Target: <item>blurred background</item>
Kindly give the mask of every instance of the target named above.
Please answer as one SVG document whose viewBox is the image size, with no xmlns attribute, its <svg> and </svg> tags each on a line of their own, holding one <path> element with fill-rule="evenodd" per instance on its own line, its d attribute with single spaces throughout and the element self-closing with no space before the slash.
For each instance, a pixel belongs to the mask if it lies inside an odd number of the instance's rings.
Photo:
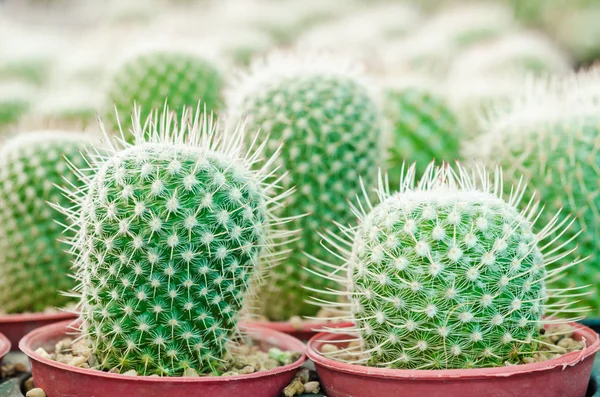
<svg viewBox="0 0 600 397">
<path fill-rule="evenodd" d="M 116 102 L 110 95 L 111 76 L 126 59 L 150 46 L 162 45 L 191 49 L 216 63 L 227 77 L 244 68 L 251 60 L 277 48 L 310 47 L 350 53 L 365 64 L 371 74 L 381 81 L 390 82 L 416 75 L 423 76 L 446 91 L 449 101 L 461 119 L 464 128 L 474 132 L 478 128 L 471 119 L 473 111 L 492 98 L 498 98 L 521 84 L 523 76 L 531 74 L 560 74 L 592 64 L 600 57 L 600 0 L 507 0 L 485 1 L 435 0 L 406 1 L 342 0 L 0 0 L 0 131 L 29 128 L 70 127 L 82 128 L 94 123 L 96 117 Z"/>
</svg>

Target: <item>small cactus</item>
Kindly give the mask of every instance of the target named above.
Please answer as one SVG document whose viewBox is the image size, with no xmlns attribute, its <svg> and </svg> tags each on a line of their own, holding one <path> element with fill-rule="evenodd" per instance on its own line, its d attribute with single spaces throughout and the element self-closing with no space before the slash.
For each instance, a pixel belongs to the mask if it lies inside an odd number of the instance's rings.
<svg viewBox="0 0 600 397">
<path fill-rule="evenodd" d="M 544 314 L 552 315 L 552 308 L 545 305 L 548 292 L 544 282 L 561 270 L 548 271 L 547 267 L 555 258 L 551 250 L 546 256 L 543 251 L 544 239 L 564 225 L 555 219 L 544 226 L 541 233 L 534 233 L 533 223 L 538 215 L 537 205 L 532 201 L 523 213 L 516 208 L 525 185 L 515 188 L 506 202 L 503 198 L 500 170 L 493 179 L 482 169 L 476 169 L 472 175 L 459 166 L 455 169 L 431 164 L 418 184 L 414 183 L 414 167 L 404 173 L 400 191 L 392 194 L 381 180 L 378 189 L 379 202 L 371 205 L 370 201 L 354 207 L 360 219 L 357 227 L 342 227 L 341 236 L 323 236 L 330 247 L 338 247 L 340 255 L 347 258 L 347 264 L 328 276 L 344 283 L 350 303 L 351 318 L 355 323 L 363 348 L 357 361 L 371 366 L 418 369 L 434 369 L 492 367 L 521 362 L 521 358 L 535 354 Z"/>
<path fill-rule="evenodd" d="M 454 161 L 458 159 L 459 155 L 461 133 L 457 119 L 447 103 L 445 96 L 426 81 L 418 82 L 418 78 L 412 78 L 405 82 L 393 83 L 388 85 L 385 109 L 385 113 L 393 131 L 393 144 L 389 146 L 388 173 L 391 188 L 395 190 L 398 186 L 402 164 L 416 162 L 417 175 L 422 175 L 426 167 L 432 160 L 445 161 Z"/>
<path fill-rule="evenodd" d="M 81 154 L 91 143 L 85 134 L 54 131 L 42 131 L 20 134 L 6 141 L 0 149 L 0 254 L 0 310 L 10 313 L 42 311 L 48 307 L 63 306 L 71 300 L 59 293 L 68 291 L 75 286 L 69 275 L 72 257 L 65 251 L 67 247 L 61 241 L 65 236 L 59 224 L 65 224 L 66 218 L 52 208 L 47 202 L 67 205 L 68 201 L 61 194 L 61 187 L 78 186 L 77 179 L 67 172 L 69 162 L 85 169 L 86 164 Z M 66 238 L 73 234 L 66 231 Z"/>
<path fill-rule="evenodd" d="M 241 147 L 244 130 L 239 128 L 233 135 L 219 134 L 218 127 L 197 112 L 195 118 L 186 110 L 180 126 L 173 123 L 174 113 L 167 110 L 162 114 L 153 113 L 144 125 L 138 110 L 133 121 L 134 144 L 127 143 L 123 136 L 105 156 L 94 156 L 92 163 L 93 177 L 83 177 L 85 188 L 70 193 L 75 206 L 63 208 L 77 232 L 71 243 L 75 259 L 76 277 L 80 281 L 82 333 L 90 342 L 102 369 L 116 368 L 122 372 L 134 369 L 140 375 L 180 376 L 191 368 L 199 374 L 218 373 L 229 342 L 237 336 L 237 320 L 244 301 L 251 292 L 248 287 L 258 275 L 259 263 L 266 268 L 278 256 L 270 253 L 274 241 L 285 234 L 270 231 L 281 221 L 270 213 L 270 205 L 278 205 L 277 198 L 270 196 L 278 180 L 270 181 L 273 173 L 265 171 L 273 160 L 267 160 L 266 168 L 253 171 L 252 166 L 259 159 L 255 153 L 245 155 Z"/>
<path fill-rule="evenodd" d="M 218 110 L 222 105 L 221 93 L 223 81 L 220 70 L 212 62 L 199 55 L 189 52 L 170 50 L 155 50 L 145 52 L 127 59 L 113 74 L 110 84 L 106 114 L 106 118 L 111 121 L 110 127 L 113 132 L 123 131 L 128 132 L 131 127 L 130 116 L 135 103 L 141 106 L 143 112 L 141 116 L 144 120 L 153 109 L 162 109 L 167 101 L 171 109 L 181 110 L 189 106 L 195 107 L 199 101 L 209 112 Z M 123 123 L 120 127 L 118 121 Z"/>
<path fill-rule="evenodd" d="M 593 259 L 568 270 L 563 277 L 552 281 L 551 286 L 561 288 L 577 285 L 593 285 L 595 293 L 580 298 L 579 307 L 592 306 L 594 315 L 600 315 L 600 252 L 597 242 L 600 237 L 600 194 L 598 182 L 600 175 L 600 98 L 597 90 L 600 85 L 600 68 L 552 81 L 537 80 L 528 86 L 525 93 L 513 96 L 508 106 L 490 116 L 487 133 L 465 144 L 464 157 L 492 166 L 497 164 L 503 167 L 505 180 L 509 184 L 513 184 L 523 176 L 537 195 L 549 210 L 541 216 L 546 221 L 552 217 L 551 213 L 562 209 L 561 219 L 571 215 L 578 217 L 572 230 L 554 244 L 565 245 L 573 250 L 578 242 L 577 255 Z M 580 233 L 580 238 L 576 241 L 572 238 Z M 573 259 L 574 253 L 567 259 Z"/>
<path fill-rule="evenodd" d="M 300 238 L 280 249 L 291 251 L 290 258 L 282 265 L 272 270 L 272 280 L 262 288 L 261 302 L 264 306 L 264 315 L 273 320 L 286 320 L 295 315 L 310 316 L 316 314 L 316 308 L 304 302 L 309 293 L 301 284 L 308 288 L 324 288 L 327 284 L 326 280 L 309 275 L 301 269 L 309 263 L 303 251 L 313 255 L 327 255 L 320 245 L 316 232 L 334 220 L 341 222 L 352 221 L 353 215 L 344 203 L 359 191 L 359 176 L 370 182 L 375 180 L 374 164 L 378 163 L 380 151 L 379 142 L 382 128 L 379 105 L 353 68 L 325 55 L 276 53 L 263 62 L 255 64 L 251 73 L 234 89 L 229 105 L 233 117 L 245 116 L 253 130 L 262 130 L 270 135 L 269 143 L 266 147 L 268 155 L 284 143 L 279 163 L 289 174 L 283 182 L 285 186 L 296 186 L 298 192 L 286 200 L 280 210 L 282 216 L 296 218 L 290 225 L 293 230 L 302 229 Z"/>
</svg>

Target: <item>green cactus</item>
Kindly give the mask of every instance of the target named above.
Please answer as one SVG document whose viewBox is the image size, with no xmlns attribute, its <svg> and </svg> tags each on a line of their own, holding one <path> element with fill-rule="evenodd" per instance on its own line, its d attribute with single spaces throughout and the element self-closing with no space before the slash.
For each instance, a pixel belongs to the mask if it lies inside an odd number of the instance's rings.
<svg viewBox="0 0 600 397">
<path fill-rule="evenodd" d="M 416 162 L 417 175 L 422 175 L 426 167 L 432 160 L 445 161 L 453 161 L 459 158 L 461 132 L 456 118 L 442 94 L 424 84 L 417 84 L 413 82 L 389 88 L 387 94 L 385 111 L 388 121 L 392 123 L 393 143 L 389 146 L 388 173 L 391 188 L 395 190 L 399 187 L 400 173 L 402 164 Z"/>
<path fill-rule="evenodd" d="M 359 192 L 359 176 L 368 181 L 374 181 L 380 152 L 379 145 L 381 126 L 379 106 L 357 73 L 339 61 L 323 56 L 278 53 L 273 55 L 264 63 L 255 64 L 251 73 L 234 92 L 229 105 L 232 115 L 245 116 L 253 130 L 260 129 L 270 135 L 270 143 L 266 146 L 268 155 L 285 142 L 278 164 L 289 173 L 284 186 L 296 186 L 297 193 L 286 200 L 280 210 L 283 217 L 308 216 L 295 219 L 288 227 L 302 230 L 300 238 L 280 249 L 292 251 L 289 260 L 284 264 L 272 270 L 272 279 L 262 289 L 260 300 L 264 307 L 264 315 L 273 320 L 286 320 L 295 315 L 310 316 L 316 314 L 317 308 L 304 301 L 310 293 L 301 285 L 310 288 L 326 288 L 327 280 L 309 275 L 301 269 L 309 263 L 303 251 L 313 255 L 328 256 L 319 243 L 320 237 L 314 232 L 325 227 L 334 220 L 341 222 L 351 221 L 354 217 L 344 202 Z"/>
<path fill-rule="evenodd" d="M 562 208 L 561 219 L 573 214 L 577 219 L 572 230 L 555 244 L 566 244 L 570 250 L 578 249 L 565 260 L 572 260 L 575 254 L 585 257 L 591 256 L 592 260 L 569 269 L 563 277 L 552 282 L 550 286 L 561 288 L 576 285 L 593 285 L 595 293 L 580 298 L 579 308 L 591 307 L 594 315 L 600 315 L 600 253 L 597 242 L 600 237 L 600 194 L 598 181 L 600 176 L 600 103 L 597 89 L 600 82 L 599 69 L 550 83 L 538 81 L 522 95 L 513 98 L 508 109 L 490 117 L 488 133 L 465 144 L 464 157 L 490 165 L 498 164 L 503 167 L 506 182 L 515 184 L 523 175 L 535 193 L 549 209 L 541 215 L 542 219 L 549 220 L 554 213 Z M 577 241 L 570 241 L 578 233 L 582 234 Z"/>
<path fill-rule="evenodd" d="M 86 163 L 80 152 L 89 146 L 89 138 L 85 134 L 53 131 L 43 131 L 20 134 L 6 141 L 0 149 L 0 237 L 0 310 L 10 313 L 43 311 L 46 307 L 63 306 L 73 300 L 59 294 L 70 290 L 75 285 L 68 275 L 71 264 L 71 256 L 65 252 L 66 247 L 60 240 L 65 237 L 59 223 L 65 223 L 66 218 L 50 207 L 49 202 L 66 205 L 68 201 L 62 197 L 59 186 L 77 186 L 77 179 L 67 173 L 69 161 L 84 169 Z M 67 230 L 66 237 L 72 234 Z"/>
<path fill-rule="evenodd" d="M 221 72 L 212 62 L 196 54 L 170 50 L 149 52 L 129 58 L 113 75 L 110 84 L 106 114 L 106 119 L 110 121 L 109 128 L 114 132 L 122 131 L 129 132 L 131 125 L 131 113 L 134 106 L 134 102 L 141 106 L 143 112 L 142 117 L 146 118 L 152 109 L 162 109 L 167 101 L 171 109 L 181 110 L 188 106 L 195 106 L 200 102 L 209 112 L 218 110 L 222 105 L 221 92 L 223 82 Z M 120 129 L 117 120 L 123 122 Z"/>
<path fill-rule="evenodd" d="M 381 180 L 378 191 L 379 201 L 373 205 L 355 207 L 361 219 L 356 227 L 342 227 L 341 237 L 324 236 L 330 247 L 341 247 L 339 254 L 347 259 L 347 265 L 330 276 L 346 283 L 351 311 L 363 348 L 358 361 L 367 365 L 393 368 L 432 369 L 490 367 L 521 363 L 521 358 L 531 356 L 538 350 L 539 331 L 545 314 L 552 315 L 555 308 L 545 304 L 548 294 L 544 280 L 557 274 L 546 269 L 556 251 L 544 255 L 543 248 L 551 231 L 564 226 L 555 220 L 546 225 L 541 233 L 534 233 L 533 223 L 538 214 L 537 205 L 531 202 L 527 210 L 521 212 L 516 208 L 525 185 L 515 188 L 508 200 L 503 198 L 500 170 L 492 178 L 482 169 L 477 169 L 471 174 L 459 166 L 454 169 L 447 166 L 435 167 L 432 163 L 418 184 L 414 184 L 414 167 L 404 174 L 400 191 L 392 194 Z"/>
<path fill-rule="evenodd" d="M 179 376 L 190 368 L 201 374 L 218 373 L 229 341 L 236 337 L 238 313 L 250 293 L 248 286 L 256 276 L 259 262 L 266 267 L 276 257 L 269 251 L 281 234 L 270 230 L 280 221 L 270 213 L 270 205 L 278 205 L 277 198 L 269 196 L 275 188 L 271 173 L 250 170 L 257 157 L 252 153 L 245 155 L 241 147 L 243 128 L 230 136 L 219 135 L 211 120 L 186 113 L 181 125 L 174 124 L 175 113 L 167 111 L 160 116 L 151 112 L 147 132 L 137 112 L 134 116 L 135 145 L 122 140 L 108 154 L 93 160 L 94 177 L 84 178 L 85 188 L 72 193 L 75 207 L 62 209 L 69 215 L 77 234 L 72 241 L 72 251 L 76 256 L 75 266 L 80 283 L 82 332 L 90 341 L 101 368 L 108 369 L 116 367 L 122 371 L 134 369 L 141 375 Z"/>
</svg>

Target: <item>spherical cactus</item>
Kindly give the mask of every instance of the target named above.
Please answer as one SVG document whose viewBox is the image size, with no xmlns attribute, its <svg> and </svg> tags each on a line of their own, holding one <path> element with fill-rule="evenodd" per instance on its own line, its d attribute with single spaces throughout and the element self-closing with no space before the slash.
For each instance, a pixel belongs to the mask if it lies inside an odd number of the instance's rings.
<svg viewBox="0 0 600 397">
<path fill-rule="evenodd" d="M 459 155 L 461 132 L 456 118 L 447 103 L 445 96 L 426 81 L 421 81 L 417 78 L 411 78 L 406 81 L 395 82 L 388 85 L 385 108 L 385 112 L 393 133 L 393 144 L 389 146 L 388 173 L 390 186 L 393 190 L 397 189 L 400 178 L 400 172 L 403 164 L 416 162 L 417 175 L 421 175 L 432 160 L 445 161 L 454 161 L 458 159 Z"/>
<path fill-rule="evenodd" d="M 320 239 L 314 231 L 325 227 L 334 220 L 344 222 L 352 220 L 354 216 L 344 203 L 359 191 L 359 177 L 372 182 L 376 177 L 376 169 L 380 156 L 381 117 L 378 104 L 366 85 L 352 68 L 325 55 L 283 54 L 273 54 L 265 63 L 260 62 L 254 65 L 253 70 L 234 90 L 229 105 L 233 117 L 246 116 L 252 129 L 260 129 L 270 135 L 267 155 L 284 143 L 278 164 L 289 173 L 283 182 L 285 186 L 296 186 L 297 193 L 287 199 L 280 209 L 282 216 L 297 218 L 287 226 L 292 230 L 302 229 L 300 239 L 280 248 L 291 251 L 290 260 L 272 270 L 273 278 L 263 289 L 260 301 L 264 304 L 266 316 L 274 320 L 286 320 L 295 315 L 315 315 L 318 309 L 305 301 L 309 293 L 301 284 L 309 288 L 324 288 L 327 280 L 309 275 L 301 269 L 309 263 L 303 251 L 313 255 L 328 255 L 319 244 Z"/>
<path fill-rule="evenodd" d="M 178 110 L 180 117 L 185 106 L 195 106 L 200 102 L 209 112 L 218 110 L 221 105 L 222 76 L 217 66 L 207 59 L 199 55 L 189 52 L 170 50 L 152 50 L 132 57 L 125 61 L 113 74 L 109 88 L 106 118 L 111 121 L 110 128 L 115 132 L 121 130 L 128 132 L 131 127 L 130 116 L 135 103 L 141 106 L 143 112 L 142 117 L 146 118 L 152 109 L 162 109 L 167 101 L 170 108 Z M 117 120 L 123 122 L 120 129 Z M 131 134 L 128 139 L 133 139 Z"/>
<path fill-rule="evenodd" d="M 67 205 L 68 201 L 61 194 L 61 187 L 78 186 L 77 178 L 67 173 L 69 161 L 84 169 L 85 162 L 81 152 L 91 143 L 85 134 L 53 131 L 43 131 L 20 134 L 6 141 L 0 149 L 0 249 L 0 310 L 11 313 L 30 311 L 42 311 L 46 308 L 66 305 L 71 300 L 60 293 L 69 291 L 75 285 L 69 276 L 72 256 L 65 252 L 68 247 L 59 240 L 72 235 L 70 231 L 63 233 L 60 223 L 65 224 L 66 218 L 49 206 L 49 202 Z"/>
<path fill-rule="evenodd" d="M 509 363 L 520 363 L 523 357 L 532 356 L 538 349 L 539 331 L 545 314 L 551 314 L 545 304 L 548 293 L 544 281 L 557 273 L 547 271 L 546 266 L 552 262 L 552 253 L 546 255 L 541 251 L 549 231 L 561 226 L 551 221 L 540 234 L 534 231 L 533 223 L 538 214 L 536 204 L 522 212 L 516 207 L 523 189 L 518 186 L 507 201 L 503 200 L 499 171 L 492 180 L 483 169 L 478 169 L 471 174 L 459 167 L 455 170 L 445 165 L 435 168 L 432 163 L 416 187 L 412 168 L 404 176 L 400 191 L 392 194 L 382 182 L 378 191 L 380 201 L 372 206 L 361 206 L 359 224 L 355 227 L 343 227 L 342 237 L 325 237 L 331 247 L 349 247 L 339 253 L 347 258 L 347 266 L 329 277 L 345 280 L 353 320 L 363 346 L 363 363 L 372 366 L 418 369 L 441 369 L 503 366 Z M 345 237 L 350 240 L 345 243 L 340 238 Z"/>
<path fill-rule="evenodd" d="M 180 125 L 173 124 L 174 112 L 165 112 L 158 118 L 151 113 L 146 132 L 137 112 L 132 123 L 136 143 L 117 142 L 105 157 L 98 157 L 92 161 L 93 176 L 84 179 L 85 188 L 73 193 L 74 207 L 64 208 L 77 232 L 72 244 L 81 296 L 82 334 L 90 341 L 101 368 L 125 371 L 134 369 L 141 375 L 179 376 L 190 368 L 199 373 L 218 372 L 229 341 L 236 337 L 238 315 L 260 263 L 265 266 L 273 260 L 270 248 L 279 235 L 271 230 L 279 222 L 270 212 L 270 205 L 278 205 L 276 198 L 269 196 L 275 187 L 269 181 L 273 174 L 250 169 L 257 158 L 253 153 L 244 156 L 241 147 L 243 129 L 226 137 L 208 120 L 188 113 Z"/>
<path fill-rule="evenodd" d="M 569 285 L 593 285 L 596 293 L 580 298 L 580 307 L 591 306 L 596 315 L 600 315 L 600 252 L 597 242 L 600 237 L 600 194 L 598 180 L 600 176 L 600 97 L 597 90 L 600 82 L 599 69 L 579 75 L 548 83 L 543 81 L 535 82 L 524 95 L 514 97 L 508 109 L 491 116 L 487 133 L 465 145 L 464 157 L 491 165 L 498 164 L 503 167 L 505 180 L 512 184 L 524 176 L 529 182 L 533 195 L 534 191 L 549 210 L 542 215 L 542 219 L 550 219 L 552 213 L 562 209 L 561 219 L 570 215 L 577 217 L 574 227 L 564 238 L 556 241 L 555 245 L 565 244 L 571 250 L 575 249 L 575 241 L 570 240 L 580 232 L 577 251 L 570 255 L 592 256 L 592 259 L 568 270 L 564 277 L 553 281 L 552 287 L 565 287 Z"/>
</svg>

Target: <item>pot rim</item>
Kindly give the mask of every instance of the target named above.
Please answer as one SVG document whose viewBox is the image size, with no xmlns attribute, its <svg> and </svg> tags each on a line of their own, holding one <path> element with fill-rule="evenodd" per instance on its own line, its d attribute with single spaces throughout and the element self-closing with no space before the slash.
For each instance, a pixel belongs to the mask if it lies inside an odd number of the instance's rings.
<svg viewBox="0 0 600 397">
<path fill-rule="evenodd" d="M 0 360 L 9 352 L 12 346 L 10 340 L 2 333 L 0 333 Z"/>
<path fill-rule="evenodd" d="M 0 324 L 26 322 L 48 320 L 54 320 L 69 319 L 77 317 L 79 315 L 77 313 L 68 311 L 61 311 L 57 312 L 49 313 L 42 312 L 22 313 L 8 314 L 4 314 L 0 315 Z"/>
<path fill-rule="evenodd" d="M 196 383 L 219 382 L 226 382 L 272 376 L 295 369 L 303 365 L 307 359 L 305 346 L 302 342 L 291 336 L 268 328 L 255 326 L 243 326 L 248 331 L 256 330 L 262 331 L 262 335 L 258 340 L 262 341 L 275 336 L 277 341 L 287 340 L 291 345 L 295 345 L 297 351 L 301 353 L 300 358 L 294 362 L 290 364 L 265 371 L 261 371 L 249 374 L 226 376 L 177 377 L 130 376 L 121 374 L 111 373 L 99 370 L 76 367 L 61 363 L 42 356 L 37 353 L 30 347 L 33 341 L 44 340 L 44 335 L 49 334 L 55 335 L 58 328 L 63 329 L 71 324 L 71 321 L 63 321 L 44 326 L 36 329 L 24 336 L 19 343 L 20 350 L 27 355 L 30 359 L 58 369 L 85 375 L 115 380 L 141 381 L 152 383 L 161 383 L 165 382 L 178 383 Z"/>
<path fill-rule="evenodd" d="M 285 333 L 302 332 L 320 332 L 325 331 L 330 328 L 344 328 L 353 325 L 353 323 L 348 321 L 330 322 L 308 321 L 303 321 L 301 328 L 294 327 L 290 321 L 278 321 L 258 320 L 256 321 L 245 321 L 240 324 L 248 326 L 255 326 L 263 328 L 267 328 Z"/>
<path fill-rule="evenodd" d="M 587 358 L 593 355 L 600 350 L 600 338 L 598 334 L 588 327 L 577 323 L 567 323 L 574 327 L 574 332 L 579 333 L 581 338 L 586 340 L 586 345 L 583 350 L 566 353 L 557 358 L 541 362 L 508 366 L 488 368 L 453 369 L 431 370 L 422 370 L 400 369 L 378 368 L 346 363 L 325 357 L 315 349 L 315 345 L 349 337 L 349 335 L 337 334 L 322 332 L 312 337 L 307 344 L 307 356 L 318 366 L 322 366 L 334 371 L 370 377 L 442 381 L 446 379 L 457 378 L 471 379 L 497 377 L 507 377 L 541 371 L 550 370 L 557 367 L 565 368 L 569 366 L 573 366 Z"/>
</svg>

